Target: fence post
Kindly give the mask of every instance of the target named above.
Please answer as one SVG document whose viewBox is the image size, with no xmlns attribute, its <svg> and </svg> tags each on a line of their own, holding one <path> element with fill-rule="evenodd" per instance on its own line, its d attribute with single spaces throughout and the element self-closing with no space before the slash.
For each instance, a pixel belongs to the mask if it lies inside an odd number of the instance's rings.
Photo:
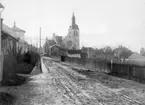
<svg viewBox="0 0 145 105">
<path fill-rule="evenodd" d="M 112 70 L 112 66 L 113 60 L 111 58 L 111 72 Z"/>
<path fill-rule="evenodd" d="M 135 63 L 133 63 L 133 76 L 136 78 L 135 66 Z"/>
<path fill-rule="evenodd" d="M 136 79 L 136 71 L 135 62 L 134 64 L 134 75 Z"/>
<path fill-rule="evenodd" d="M 120 63 L 121 68 L 120 71 L 122 76 L 122 59 Z"/>
<path fill-rule="evenodd" d="M 128 65 L 128 71 L 127 69 L 128 73 L 127 71 L 128 78 L 129 80 L 129 73 L 130 65 Z"/>
</svg>

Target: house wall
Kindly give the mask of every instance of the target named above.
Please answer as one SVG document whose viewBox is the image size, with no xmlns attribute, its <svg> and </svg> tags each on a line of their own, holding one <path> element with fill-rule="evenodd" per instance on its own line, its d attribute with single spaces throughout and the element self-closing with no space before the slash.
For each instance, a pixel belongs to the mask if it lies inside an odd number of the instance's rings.
<svg viewBox="0 0 145 105">
<path fill-rule="evenodd" d="M 24 37 L 25 32 L 17 31 L 15 31 L 16 34 L 19 39 L 20 37 L 20 40 L 24 41 L 25 40 Z"/>
<path fill-rule="evenodd" d="M 59 48 L 55 46 L 51 48 L 51 55 L 59 56 L 60 54 Z"/>
<path fill-rule="evenodd" d="M 17 41 L 16 40 L 12 38 L 7 35 L 2 35 L 2 50 L 5 55 L 6 55 L 10 53 L 15 53 L 16 51 L 16 47 L 17 49 L 16 44 L 17 46 Z"/>
<path fill-rule="evenodd" d="M 28 51 L 28 47 L 25 43 L 25 35 L 24 37 L 25 32 L 21 31 L 18 31 L 14 30 L 16 34 L 16 37 L 21 39 L 19 40 L 18 44 L 18 47 L 16 47 L 20 50 L 21 49 L 22 50 L 21 53 L 24 53 Z"/>
<path fill-rule="evenodd" d="M 26 42 L 20 42 L 19 40 L 17 47 L 20 51 L 21 49 L 21 53 L 24 53 L 28 51 L 28 45 L 24 43 Z"/>
</svg>

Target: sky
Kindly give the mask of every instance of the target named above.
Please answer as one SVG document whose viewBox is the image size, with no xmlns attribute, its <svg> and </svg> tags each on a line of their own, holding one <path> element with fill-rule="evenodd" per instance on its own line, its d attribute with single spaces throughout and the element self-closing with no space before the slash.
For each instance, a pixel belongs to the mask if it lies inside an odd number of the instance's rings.
<svg viewBox="0 0 145 105">
<path fill-rule="evenodd" d="M 81 46 L 87 46 L 96 48 L 100 48 L 104 46 L 108 45 L 112 47 L 115 47 L 119 45 L 123 45 L 132 50 L 133 51 L 139 52 L 141 47 L 145 47 L 145 0 L 0 0 L 5 8 L 3 12 L 2 11 L 2 16 L 4 20 L 4 24 L 8 25 L 8 26 L 12 27 L 15 20 L 16 26 L 26 31 L 25 35 L 25 39 L 30 43 L 31 41 L 34 45 L 39 42 L 39 28 L 42 27 L 42 45 L 45 41 L 46 37 L 51 38 L 53 33 L 55 33 L 60 36 L 66 36 L 68 32 L 69 25 L 71 25 L 71 21 L 72 13 L 74 12 L 76 18 L 76 22 L 80 29 L 80 42 Z"/>
</svg>

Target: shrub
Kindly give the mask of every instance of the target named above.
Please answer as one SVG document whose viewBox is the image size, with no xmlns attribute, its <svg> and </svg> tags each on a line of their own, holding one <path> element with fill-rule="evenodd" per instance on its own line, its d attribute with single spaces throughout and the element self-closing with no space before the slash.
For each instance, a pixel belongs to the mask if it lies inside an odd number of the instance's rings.
<svg viewBox="0 0 145 105">
<path fill-rule="evenodd" d="M 16 72 L 17 60 L 15 56 L 6 55 L 4 56 L 3 69 L 3 79 L 6 80 L 11 77 L 15 76 L 16 74 Z"/>
<path fill-rule="evenodd" d="M 26 53 L 25 52 L 23 60 L 25 63 L 32 64 L 34 67 L 38 61 L 39 57 L 39 54 L 37 52 L 31 51 Z"/>
<path fill-rule="evenodd" d="M 29 56 L 30 61 L 29 64 L 24 62 L 24 55 L 26 54 L 21 54 L 21 52 L 20 54 L 21 50 L 20 48 L 17 53 L 14 49 L 15 48 L 10 48 L 8 49 L 7 50 L 7 54 L 9 55 L 4 55 L 3 70 L 3 78 L 2 85 L 8 85 L 8 86 L 20 84 L 25 82 L 25 78 L 23 79 L 18 79 L 18 77 L 19 76 L 15 75 L 19 73 L 23 74 L 27 74 L 31 73 L 32 70 L 36 63 L 37 63 L 39 56 L 36 52 L 30 52 L 30 58 Z M 19 78 L 23 78 L 21 77 L 19 77 Z"/>
<path fill-rule="evenodd" d="M 16 69 L 16 73 L 23 74 L 30 74 L 31 72 L 34 67 L 33 65 L 29 64 L 22 62 L 24 63 L 17 64 Z"/>
<path fill-rule="evenodd" d="M 36 52 L 31 51 L 30 53 L 31 57 L 31 63 L 34 67 L 38 61 L 39 57 L 40 58 L 38 53 Z"/>
</svg>

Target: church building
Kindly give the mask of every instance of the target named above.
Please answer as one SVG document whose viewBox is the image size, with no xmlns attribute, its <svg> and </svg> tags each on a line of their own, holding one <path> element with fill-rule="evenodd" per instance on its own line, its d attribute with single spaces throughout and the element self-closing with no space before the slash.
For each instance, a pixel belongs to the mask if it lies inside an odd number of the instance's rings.
<svg viewBox="0 0 145 105">
<path fill-rule="evenodd" d="M 64 46 L 69 49 L 80 49 L 79 35 L 79 28 L 77 24 L 76 25 L 76 21 L 74 13 L 73 14 L 72 19 L 72 23 L 69 27 L 68 34 L 67 35 L 63 40 Z"/>
<path fill-rule="evenodd" d="M 64 49 L 62 48 L 66 49 L 71 50 L 80 50 L 79 32 L 79 28 L 77 24 L 76 25 L 76 21 L 74 13 L 73 12 L 72 21 L 72 22 L 70 26 L 69 27 L 68 31 L 67 36 L 64 37 L 56 35 L 57 34 L 53 33 L 53 37 L 52 40 L 46 40 L 45 45 L 44 43 L 44 47 L 47 54 L 49 50 L 49 54 L 51 52 L 60 52 L 58 51 L 53 51 L 54 48 L 55 50 L 54 46 L 55 47 L 57 48 L 56 49 L 60 48 Z M 51 44 L 50 43 L 50 42 L 55 42 Z"/>
</svg>

